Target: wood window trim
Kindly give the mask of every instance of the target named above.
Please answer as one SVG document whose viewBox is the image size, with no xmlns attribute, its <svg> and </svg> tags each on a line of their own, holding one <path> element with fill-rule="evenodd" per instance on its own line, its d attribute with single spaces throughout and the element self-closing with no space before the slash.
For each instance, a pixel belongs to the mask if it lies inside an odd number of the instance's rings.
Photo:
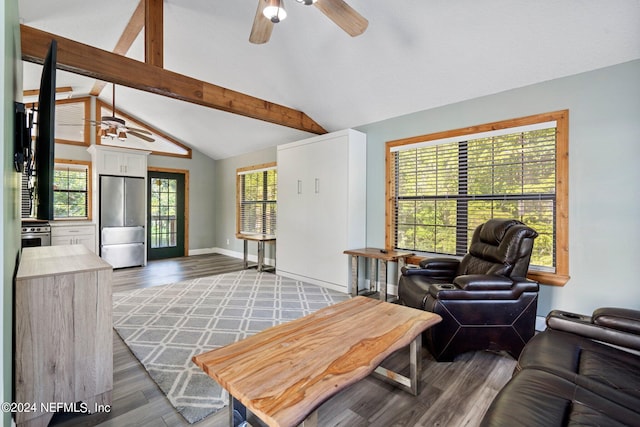
<svg viewBox="0 0 640 427">
<path fill-rule="evenodd" d="M 241 174 L 263 169 L 276 168 L 277 166 L 277 162 L 270 162 L 261 164 L 238 168 L 236 170 L 236 236 L 240 235 L 241 227 L 241 210 L 242 192 L 240 176 Z"/>
<path fill-rule="evenodd" d="M 556 143 L 556 225 L 555 230 L 556 264 L 554 273 L 537 270 L 530 270 L 527 277 L 543 284 L 558 286 L 564 286 L 570 278 L 569 273 L 569 219 L 568 215 L 569 191 L 568 185 L 569 177 L 568 151 L 569 143 L 569 110 L 560 110 L 553 112 L 545 113 L 457 129 L 390 141 L 386 141 L 385 156 L 386 185 L 385 190 L 385 248 L 393 249 L 395 228 L 393 211 L 395 195 L 395 173 L 391 148 L 415 143 L 465 135 L 470 135 L 489 131 L 528 125 L 548 121 L 556 121 L 557 136 Z M 423 257 L 413 256 L 406 261 L 416 265 Z"/>
<path fill-rule="evenodd" d="M 55 143 L 79 146 L 90 146 L 90 140 L 91 124 L 90 120 L 91 116 L 91 110 L 90 97 L 81 97 L 77 98 L 61 99 L 55 101 L 56 106 L 60 105 L 77 103 L 78 104 L 83 104 L 83 116 L 77 124 L 79 126 L 83 126 L 83 140 L 71 140 L 55 138 Z M 30 109 L 37 109 L 38 102 L 26 104 Z M 25 94 L 33 95 L 39 93 L 39 89 L 34 91 L 25 91 Z"/>
<path fill-rule="evenodd" d="M 148 172 L 162 172 L 179 174 L 183 174 L 185 182 L 184 185 L 185 186 L 184 191 L 185 192 L 184 199 L 184 204 L 185 216 L 184 223 L 185 228 L 184 233 L 184 253 L 187 257 L 189 253 L 189 204 L 190 185 L 189 174 L 189 170 L 185 169 L 166 168 L 158 167 L 147 167 Z"/>
<path fill-rule="evenodd" d="M 56 165 L 81 165 L 87 168 L 87 218 L 55 218 L 55 221 L 92 221 L 92 202 L 93 198 L 92 189 L 92 163 L 89 161 L 78 160 L 68 159 L 60 159 L 56 158 L 54 162 L 54 170 Z"/>
<path fill-rule="evenodd" d="M 173 157 L 192 159 L 192 149 L 186 145 L 178 141 L 155 128 L 147 124 L 144 124 L 127 114 L 121 111 L 116 108 L 115 115 L 123 118 L 128 123 L 147 130 L 173 144 L 185 150 L 185 154 L 172 153 L 164 151 L 156 151 L 152 150 L 150 154 Z M 104 115 L 109 115 L 114 114 L 112 110 L 112 105 L 104 102 L 99 99 L 96 99 L 96 117 L 101 117 Z M 99 133 L 100 127 L 96 126 L 96 145 L 102 145 Z"/>
</svg>

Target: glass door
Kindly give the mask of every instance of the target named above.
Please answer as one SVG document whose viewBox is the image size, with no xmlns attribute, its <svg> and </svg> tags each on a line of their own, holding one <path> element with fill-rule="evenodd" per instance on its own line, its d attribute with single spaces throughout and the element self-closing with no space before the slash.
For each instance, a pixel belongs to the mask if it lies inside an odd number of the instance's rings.
<svg viewBox="0 0 640 427">
<path fill-rule="evenodd" d="M 176 173 L 149 171 L 148 176 L 149 205 L 148 210 L 148 259 L 158 259 L 185 256 L 184 244 L 185 240 L 185 174 Z"/>
</svg>

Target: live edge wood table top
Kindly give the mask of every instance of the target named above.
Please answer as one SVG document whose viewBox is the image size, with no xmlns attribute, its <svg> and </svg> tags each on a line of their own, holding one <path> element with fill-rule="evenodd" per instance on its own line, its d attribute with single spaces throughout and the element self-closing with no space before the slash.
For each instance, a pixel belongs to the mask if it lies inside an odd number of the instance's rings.
<svg viewBox="0 0 640 427">
<path fill-rule="evenodd" d="M 326 400 L 338 392 L 372 373 L 384 359 L 394 352 L 418 340 L 424 330 L 441 321 L 440 315 L 360 296 L 319 310 L 312 314 L 296 320 L 269 328 L 257 334 L 235 343 L 193 357 L 193 362 L 198 366 L 264 422 L 273 427 L 288 427 L 300 424 Z"/>
</svg>

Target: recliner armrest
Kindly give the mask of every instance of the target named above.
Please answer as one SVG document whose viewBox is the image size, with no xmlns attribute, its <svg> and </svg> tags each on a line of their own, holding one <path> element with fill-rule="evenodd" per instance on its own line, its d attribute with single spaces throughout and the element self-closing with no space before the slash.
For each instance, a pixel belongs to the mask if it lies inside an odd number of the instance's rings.
<svg viewBox="0 0 640 427">
<path fill-rule="evenodd" d="M 403 276 L 419 275 L 426 276 L 439 281 L 451 281 L 455 276 L 459 264 L 459 260 L 452 258 L 427 258 L 420 261 L 419 266 L 410 266 L 406 265 L 402 267 L 401 271 Z"/>
<path fill-rule="evenodd" d="M 547 316 L 546 321 L 548 328 L 572 333 L 603 342 L 636 350 L 640 350 L 640 311 L 617 308 L 599 308 L 594 311 L 592 317 L 559 310 L 553 310 Z"/>
<path fill-rule="evenodd" d="M 463 290 L 472 291 L 479 290 L 477 291 L 496 290 L 510 290 L 515 282 L 511 279 L 504 276 L 494 275 L 487 275 L 475 274 L 473 275 L 462 275 L 455 278 L 453 283 Z"/>
<path fill-rule="evenodd" d="M 428 258 L 422 259 L 419 263 L 420 267 L 424 269 L 438 270 L 443 271 L 450 271 L 454 273 L 457 269 L 460 263 L 459 259 L 453 258 L 448 258 L 442 257 L 440 258 Z"/>
<path fill-rule="evenodd" d="M 538 283 L 524 278 L 508 278 L 503 276 L 493 275 L 463 275 L 455 278 L 453 283 L 436 283 L 429 286 L 429 294 L 436 299 L 443 300 L 513 300 L 517 299 L 524 293 L 537 293 L 539 289 Z"/>
</svg>

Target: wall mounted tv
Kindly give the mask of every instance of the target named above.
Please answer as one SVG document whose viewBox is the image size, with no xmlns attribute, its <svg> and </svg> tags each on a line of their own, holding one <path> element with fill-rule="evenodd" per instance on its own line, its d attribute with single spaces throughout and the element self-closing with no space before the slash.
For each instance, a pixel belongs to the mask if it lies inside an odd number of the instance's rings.
<svg viewBox="0 0 640 427">
<path fill-rule="evenodd" d="M 53 185 L 55 154 L 55 116 L 56 80 L 57 42 L 52 39 L 47 55 L 44 60 L 39 93 L 36 120 L 36 141 L 34 149 L 34 159 L 36 199 L 36 219 L 53 220 L 53 204 L 54 200 Z"/>
</svg>

